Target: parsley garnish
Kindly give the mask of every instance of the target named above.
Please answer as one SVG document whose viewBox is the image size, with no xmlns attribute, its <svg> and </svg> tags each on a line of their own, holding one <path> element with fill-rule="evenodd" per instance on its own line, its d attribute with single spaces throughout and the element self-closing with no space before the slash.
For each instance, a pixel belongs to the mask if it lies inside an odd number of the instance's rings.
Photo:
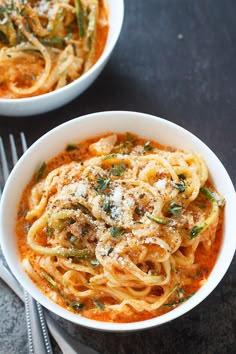
<svg viewBox="0 0 236 354">
<path fill-rule="evenodd" d="M 77 311 L 80 310 L 82 310 L 85 306 L 85 305 L 81 303 L 77 303 L 77 304 L 72 305 L 72 308 Z"/>
<path fill-rule="evenodd" d="M 149 217 L 147 218 L 159 224 L 166 225 L 167 223 L 167 219 L 163 218 L 159 218 L 150 216 L 146 216 Z"/>
<path fill-rule="evenodd" d="M 165 306 L 170 307 L 175 306 L 186 301 L 190 298 L 196 293 L 194 292 L 188 296 L 184 298 L 181 298 L 176 301 L 174 301 L 170 303 L 163 304 L 163 306 Z"/>
<path fill-rule="evenodd" d="M 94 300 L 95 305 L 101 310 L 104 311 L 105 308 L 103 304 L 98 300 Z"/>
<path fill-rule="evenodd" d="M 193 279 L 194 279 L 198 278 L 201 274 L 201 269 L 197 269 L 196 273 L 194 273 L 196 274 L 190 277 Z"/>
<path fill-rule="evenodd" d="M 117 157 L 116 156 L 116 154 L 111 154 L 106 156 L 102 159 L 105 160 L 113 158 Z"/>
<path fill-rule="evenodd" d="M 38 171 L 36 175 L 36 181 L 38 182 L 41 178 L 46 168 L 46 164 L 47 163 L 43 162 Z"/>
<path fill-rule="evenodd" d="M 181 193 L 182 193 L 186 190 L 186 186 L 184 181 L 183 181 L 179 183 L 176 183 L 174 184 L 174 188 L 178 189 L 180 194 Z"/>
<path fill-rule="evenodd" d="M 173 201 L 169 204 L 168 209 L 168 211 L 173 214 L 173 215 L 177 217 L 181 215 L 180 212 L 180 211 L 182 208 L 183 207 L 179 205 L 174 201 Z"/>
<path fill-rule="evenodd" d="M 179 174 L 178 176 L 181 180 L 185 180 L 186 178 L 187 177 L 183 174 Z"/>
<path fill-rule="evenodd" d="M 107 179 L 103 178 L 99 173 L 97 180 L 97 186 L 94 188 L 98 191 L 103 191 L 108 187 L 110 183 L 110 178 L 108 177 Z"/>
<path fill-rule="evenodd" d="M 118 237 L 122 236 L 125 232 L 124 230 L 116 226 L 115 226 L 111 228 L 110 231 L 111 235 L 114 237 Z"/>
<path fill-rule="evenodd" d="M 146 151 L 150 151 L 154 149 L 154 147 L 150 145 L 150 141 L 147 141 L 144 145 L 144 150 Z"/>
<path fill-rule="evenodd" d="M 191 230 L 189 238 L 190 240 L 196 237 L 204 228 L 204 226 L 199 227 L 195 226 L 191 229 Z"/>
<path fill-rule="evenodd" d="M 78 239 L 78 237 L 72 234 L 70 234 L 70 241 L 71 243 L 75 243 Z"/>
<path fill-rule="evenodd" d="M 86 225 L 82 228 L 81 235 L 82 237 L 86 236 L 89 231 L 90 225 L 88 224 L 84 224 Z"/>
<path fill-rule="evenodd" d="M 90 263 L 93 265 L 94 268 L 98 267 L 100 263 L 99 262 L 97 259 L 94 259 L 93 261 L 92 259 Z"/>
<path fill-rule="evenodd" d="M 111 248 L 109 248 L 107 255 L 108 256 L 111 254 L 114 249 L 112 246 Z"/>
<path fill-rule="evenodd" d="M 66 151 L 72 151 L 78 149 L 78 146 L 72 144 L 68 144 L 66 147 Z"/>
<path fill-rule="evenodd" d="M 185 182 L 186 176 L 183 174 L 179 174 L 178 176 L 181 181 L 180 183 L 174 183 L 174 188 L 178 189 L 179 191 L 179 193 L 183 193 L 186 189 L 186 185 Z"/>
<path fill-rule="evenodd" d="M 72 207 L 72 208 L 76 210 L 79 209 L 85 214 L 89 214 L 90 212 L 88 208 L 82 204 L 78 202 L 77 204 L 73 204 Z"/>
<path fill-rule="evenodd" d="M 105 200 L 103 203 L 103 210 L 106 212 L 110 213 L 112 208 L 112 205 L 109 200 Z"/>
<path fill-rule="evenodd" d="M 135 211 L 135 212 L 138 216 L 142 216 L 143 214 L 143 212 L 141 208 L 140 207 L 136 207 L 134 211 Z"/>
<path fill-rule="evenodd" d="M 112 165 L 112 167 L 110 173 L 111 174 L 114 176 L 119 176 L 123 175 L 124 172 L 126 168 L 125 164 L 123 162 L 119 165 L 121 166 L 115 165 L 117 164 Z"/>
<path fill-rule="evenodd" d="M 126 134 L 126 140 L 133 144 L 137 141 L 136 140 L 128 131 Z"/>
<path fill-rule="evenodd" d="M 50 237 L 51 236 L 53 231 L 52 228 L 47 225 L 45 230 L 47 235 Z"/>
<path fill-rule="evenodd" d="M 185 294 L 185 290 L 184 289 L 180 287 L 181 288 L 177 288 L 176 291 L 179 298 L 182 298 L 182 295 Z"/>
</svg>

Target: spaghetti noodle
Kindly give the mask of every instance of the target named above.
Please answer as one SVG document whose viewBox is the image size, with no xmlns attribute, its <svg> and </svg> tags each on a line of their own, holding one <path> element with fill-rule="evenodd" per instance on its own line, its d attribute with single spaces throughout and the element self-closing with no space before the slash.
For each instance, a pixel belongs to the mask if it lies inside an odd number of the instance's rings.
<svg viewBox="0 0 236 354">
<path fill-rule="evenodd" d="M 103 0 L 31 0 L 0 0 L 0 98 L 20 98 L 40 95 L 60 88 L 75 80 L 89 70 L 99 57 L 104 49 L 108 30 L 108 21 L 107 10 Z"/>
<path fill-rule="evenodd" d="M 204 284 L 213 266 L 220 248 L 223 200 L 216 192 L 208 180 L 208 170 L 202 158 L 196 154 L 162 146 L 154 142 L 145 141 L 135 136 L 110 134 L 104 137 L 88 140 L 78 145 L 68 145 L 65 151 L 47 163 L 43 164 L 24 192 L 19 209 L 17 224 L 17 231 L 22 262 L 25 270 L 40 288 L 52 299 L 69 310 L 89 318 L 105 321 L 122 322 L 138 321 L 163 314 L 187 300 Z"/>
</svg>

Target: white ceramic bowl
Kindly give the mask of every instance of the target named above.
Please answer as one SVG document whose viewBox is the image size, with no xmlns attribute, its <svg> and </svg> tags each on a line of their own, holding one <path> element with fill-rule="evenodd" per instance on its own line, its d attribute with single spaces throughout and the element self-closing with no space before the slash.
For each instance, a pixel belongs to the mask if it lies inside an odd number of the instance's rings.
<svg viewBox="0 0 236 354">
<path fill-rule="evenodd" d="M 95 329 L 111 331 L 131 331 L 143 329 L 163 324 L 180 316 L 192 309 L 208 296 L 221 280 L 228 268 L 235 252 L 236 244 L 235 232 L 236 228 L 236 220 L 235 216 L 236 204 L 235 190 L 229 176 L 222 164 L 213 152 L 198 138 L 183 128 L 166 120 L 142 113 L 113 111 L 90 114 L 67 122 L 50 131 L 32 145 L 19 161 L 13 170 L 8 180 L 3 193 L 0 212 L 0 230 L 2 250 L 13 273 L 26 290 L 45 307 L 60 316 L 75 323 Z M 216 189 L 222 193 L 226 200 L 223 242 L 219 256 L 214 268 L 206 284 L 192 297 L 180 306 L 161 316 L 145 321 L 125 324 L 101 322 L 87 319 L 66 310 L 51 301 L 44 295 L 39 290 L 24 272 L 20 263 L 14 229 L 18 204 L 23 190 L 31 177 L 41 163 L 53 157 L 63 150 L 67 144 L 75 142 L 107 132 L 127 132 L 131 132 L 147 139 L 152 139 L 164 145 L 169 145 L 198 153 L 204 158 L 209 168 L 210 178 Z"/>
<path fill-rule="evenodd" d="M 124 0 L 107 0 L 107 4 L 109 13 L 109 29 L 107 41 L 103 52 L 101 56 L 95 64 L 89 71 L 73 82 L 66 86 L 55 91 L 38 96 L 28 98 L 12 99 L 4 99 L 0 98 L 0 115 L 13 116 L 23 116 L 34 115 L 44 113 L 60 107 L 72 100 L 83 92 L 93 83 L 100 73 L 109 59 L 117 41 L 122 27 L 124 14 Z"/>
</svg>

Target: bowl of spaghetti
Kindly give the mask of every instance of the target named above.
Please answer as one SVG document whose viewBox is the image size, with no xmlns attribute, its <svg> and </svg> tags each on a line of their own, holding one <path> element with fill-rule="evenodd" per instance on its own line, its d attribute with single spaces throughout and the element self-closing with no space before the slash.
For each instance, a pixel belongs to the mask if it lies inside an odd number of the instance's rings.
<svg viewBox="0 0 236 354">
<path fill-rule="evenodd" d="M 20 1 L 16 0 L 8 0 L 0 5 L 0 114 L 11 116 L 23 116 L 40 114 L 60 107 L 76 97 L 89 87 L 101 72 L 108 60 L 118 39 L 122 26 L 124 11 L 123 0 L 54 0 L 50 1 L 44 0 L 33 1 L 29 0 Z"/>
<path fill-rule="evenodd" d="M 198 138 L 183 128 L 166 120 L 142 113 L 113 111 L 91 114 L 67 122 L 50 131 L 33 144 L 14 167 L 3 192 L 0 215 L 1 246 L 6 259 L 13 273 L 26 290 L 48 309 L 72 322 L 95 329 L 111 331 L 130 331 L 148 328 L 168 322 L 191 310 L 208 296 L 220 281 L 229 267 L 235 251 L 236 243 L 234 232 L 236 225 L 234 213 L 236 206 L 235 190 L 225 168 L 213 152 Z"/>
</svg>

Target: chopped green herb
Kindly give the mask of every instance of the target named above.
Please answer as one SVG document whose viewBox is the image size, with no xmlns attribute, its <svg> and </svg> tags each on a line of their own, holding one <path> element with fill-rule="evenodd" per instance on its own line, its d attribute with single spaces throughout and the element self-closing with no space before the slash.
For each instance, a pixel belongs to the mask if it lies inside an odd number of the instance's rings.
<svg viewBox="0 0 236 354">
<path fill-rule="evenodd" d="M 56 45 L 61 47 L 65 47 L 66 43 L 65 39 L 58 37 L 54 37 L 52 38 L 38 38 L 40 42 L 46 46 L 54 46 Z"/>
<path fill-rule="evenodd" d="M 25 29 L 27 32 L 31 32 L 31 30 L 30 26 L 28 22 L 26 22 L 25 25 Z"/>
<path fill-rule="evenodd" d="M 31 224 L 26 224 L 25 227 L 25 232 L 28 233 L 31 226 L 29 225 Z"/>
<path fill-rule="evenodd" d="M 55 289 L 59 289 L 57 287 L 57 284 L 53 278 L 47 273 L 43 271 L 40 272 L 40 273 L 43 278 Z"/>
<path fill-rule="evenodd" d="M 70 236 L 70 241 L 71 243 L 75 243 L 78 239 L 78 237 L 72 234 Z"/>
<path fill-rule="evenodd" d="M 77 145 L 69 144 L 66 146 L 66 151 L 72 151 L 78 149 L 78 146 Z"/>
<path fill-rule="evenodd" d="M 111 248 L 109 248 L 107 255 L 108 256 L 111 254 L 114 249 L 112 246 Z"/>
<path fill-rule="evenodd" d="M 142 216 L 143 214 L 143 212 L 141 208 L 140 207 L 136 207 L 134 211 L 135 211 L 135 212 L 138 216 Z"/>
<path fill-rule="evenodd" d="M 213 201 L 215 201 L 215 199 L 211 191 L 206 188 L 202 187 L 203 188 L 200 188 L 201 193 L 203 193 L 207 198 L 208 199 L 212 202 Z"/>
<path fill-rule="evenodd" d="M 93 261 L 92 259 L 90 263 L 93 265 L 94 268 L 98 267 L 100 263 L 99 262 L 97 259 L 94 259 Z"/>
<path fill-rule="evenodd" d="M 137 141 L 136 140 L 128 131 L 126 134 L 126 137 L 127 141 L 128 141 L 133 144 Z"/>
<path fill-rule="evenodd" d="M 103 178 L 99 173 L 97 180 L 97 186 L 94 188 L 98 191 L 103 191 L 108 187 L 110 183 L 110 178 L 108 177 L 107 179 Z"/>
<path fill-rule="evenodd" d="M 154 147 L 150 145 L 150 141 L 147 141 L 144 145 L 144 150 L 146 151 L 150 151 L 154 149 Z"/>
<path fill-rule="evenodd" d="M 103 205 L 103 210 L 106 212 L 110 213 L 112 208 L 112 205 L 110 201 L 108 200 L 104 200 Z"/>
<path fill-rule="evenodd" d="M 69 32 L 67 36 L 67 40 L 70 40 L 72 37 L 72 32 Z"/>
<path fill-rule="evenodd" d="M 116 156 L 116 154 L 111 154 L 106 156 L 102 159 L 105 160 L 113 158 L 117 157 Z"/>
<path fill-rule="evenodd" d="M 85 35 L 85 25 L 83 9 L 82 5 L 80 0 L 75 0 L 76 12 L 77 21 L 79 34 L 82 39 Z"/>
<path fill-rule="evenodd" d="M 201 273 L 201 269 L 198 269 L 195 274 L 196 275 L 191 276 L 192 279 L 195 279 L 199 277 Z"/>
<path fill-rule="evenodd" d="M 75 43 L 72 43 L 73 51 L 74 56 L 77 56 L 78 52 L 77 54 L 77 48 Z"/>
<path fill-rule="evenodd" d="M 85 308 L 85 305 L 81 303 L 77 303 L 77 304 L 72 305 L 72 308 L 76 311 L 83 310 L 81 309 Z"/>
<path fill-rule="evenodd" d="M 179 174 L 178 176 L 181 180 L 185 180 L 186 178 L 187 177 L 183 174 Z"/>
<path fill-rule="evenodd" d="M 85 214 L 89 214 L 90 212 L 88 208 L 82 204 L 78 202 L 77 204 L 73 204 L 72 206 L 74 210 L 79 209 Z"/>
<path fill-rule="evenodd" d="M 53 232 L 53 229 L 51 228 L 47 225 L 46 228 L 46 234 L 49 236 L 51 236 Z"/>
<path fill-rule="evenodd" d="M 94 300 L 95 305 L 101 310 L 104 311 L 105 309 L 104 305 L 98 300 Z"/>
<path fill-rule="evenodd" d="M 170 307 L 175 306 L 186 301 L 190 298 L 196 293 L 194 292 L 188 296 L 184 298 L 184 297 L 179 299 L 176 301 L 170 302 L 172 303 L 167 303 L 163 304 L 163 306 Z"/>
<path fill-rule="evenodd" d="M 173 215 L 177 217 L 181 215 L 180 212 L 181 209 L 182 211 L 182 206 L 178 205 L 175 201 L 173 201 L 169 204 L 168 209 L 168 211 L 173 214 Z"/>
<path fill-rule="evenodd" d="M 36 175 L 36 182 L 37 182 L 41 179 L 46 168 L 46 164 L 47 163 L 43 162 L 38 171 Z"/>
<path fill-rule="evenodd" d="M 110 231 L 111 235 L 114 237 L 118 237 L 122 236 L 125 232 L 126 231 L 116 226 L 115 226 L 111 228 Z"/>
<path fill-rule="evenodd" d="M 204 226 L 199 227 L 195 226 L 191 229 L 191 230 L 189 238 L 190 240 L 195 238 L 204 228 Z"/>
<path fill-rule="evenodd" d="M 179 193 L 181 193 L 185 192 L 186 188 L 186 185 L 184 180 L 181 181 L 183 182 L 178 183 L 174 183 L 174 188 L 178 189 L 179 191 Z"/>
<path fill-rule="evenodd" d="M 65 302 L 66 304 L 72 308 L 74 308 L 71 302 L 58 286 L 55 280 L 47 273 L 43 271 L 40 272 L 40 273 L 43 278 L 47 281 L 52 288 L 58 292 Z"/>
<path fill-rule="evenodd" d="M 125 164 L 123 162 L 119 165 L 121 166 L 115 165 L 117 164 L 112 165 L 112 167 L 110 173 L 114 176 L 119 176 L 123 175 L 124 172 L 126 168 Z"/>
<path fill-rule="evenodd" d="M 121 141 L 119 145 L 114 146 L 113 150 L 115 153 L 126 154 L 130 153 L 130 149 L 134 146 L 133 145 L 130 141 Z"/>
<path fill-rule="evenodd" d="M 82 237 L 86 236 L 89 231 L 90 225 L 89 224 L 85 224 L 85 225 L 82 229 L 81 236 L 82 234 Z"/>
<path fill-rule="evenodd" d="M 184 293 L 185 295 L 185 290 L 184 289 L 180 287 L 181 288 L 177 288 L 176 291 L 179 298 L 182 298 L 183 296 Z"/>
<path fill-rule="evenodd" d="M 168 221 L 166 221 L 168 220 L 164 218 L 160 218 L 149 216 L 147 216 L 149 219 L 159 224 L 166 225 Z"/>
<path fill-rule="evenodd" d="M 178 176 L 181 181 L 180 183 L 174 183 L 174 187 L 179 190 L 179 193 L 183 193 L 186 189 L 186 183 L 185 185 L 186 176 L 183 174 L 179 174 Z"/>
</svg>

